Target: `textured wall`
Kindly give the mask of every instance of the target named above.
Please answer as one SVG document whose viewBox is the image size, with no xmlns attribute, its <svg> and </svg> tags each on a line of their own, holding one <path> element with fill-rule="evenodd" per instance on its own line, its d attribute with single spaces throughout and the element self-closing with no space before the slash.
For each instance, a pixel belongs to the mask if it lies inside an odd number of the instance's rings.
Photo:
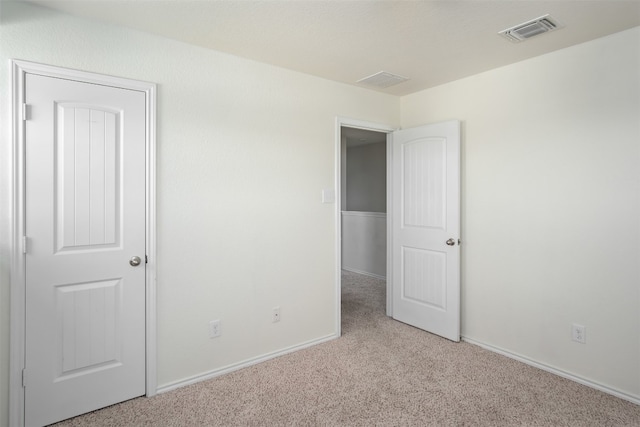
<svg viewBox="0 0 640 427">
<path fill-rule="evenodd" d="M 321 189 L 335 186 L 335 116 L 397 125 L 399 121 L 399 99 L 125 29 L 90 22 L 24 4 L 3 3 L 0 33 L 1 94 L 0 117 L 2 124 L 0 210 L 0 284 L 0 426 L 7 423 L 9 304 L 9 207 L 11 147 L 11 80 L 9 59 L 14 58 L 158 83 L 158 284 L 158 381 L 161 386 L 335 333 L 335 204 L 321 204 Z M 223 337 L 210 341 L 206 327 L 211 319 L 222 319 Z M 281 306 L 282 322 L 271 324 L 271 308 Z"/>
<path fill-rule="evenodd" d="M 402 98 L 402 127 L 407 127 L 454 118 L 463 120 L 462 335 L 587 379 L 640 400 L 640 28 L 637 28 Z M 587 326 L 587 344 L 571 342 L 570 327 L 573 322 Z"/>
</svg>

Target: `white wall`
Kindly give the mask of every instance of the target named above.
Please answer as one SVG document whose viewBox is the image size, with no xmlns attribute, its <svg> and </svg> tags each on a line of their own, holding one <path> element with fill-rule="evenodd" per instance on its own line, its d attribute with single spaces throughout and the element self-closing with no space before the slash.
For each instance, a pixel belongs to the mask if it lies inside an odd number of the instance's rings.
<svg viewBox="0 0 640 427">
<path fill-rule="evenodd" d="M 358 273 L 370 275 L 380 278 L 386 278 L 387 242 L 387 213 L 342 211 L 342 269 Z"/>
<path fill-rule="evenodd" d="M 611 388 L 636 399 L 640 399 L 640 27 L 401 98 L 403 128 L 452 118 L 463 120 L 463 199 L 462 335 Z M 587 326 L 586 345 L 570 342 L 570 326 L 574 322 Z"/>
<path fill-rule="evenodd" d="M 399 125 L 399 99 L 133 31 L 82 20 L 29 5 L 2 2 L 0 34 L 1 143 L 0 226 L 0 426 L 8 423 L 9 257 L 11 134 L 10 59 L 15 58 L 158 83 L 158 379 L 160 387 L 278 350 L 335 334 L 335 204 L 321 204 L 321 190 L 335 185 L 335 116 Z M 213 319 L 222 319 L 222 338 L 209 340 L 206 325 Z M 281 306 L 282 322 L 271 324 L 271 308 Z"/>
</svg>

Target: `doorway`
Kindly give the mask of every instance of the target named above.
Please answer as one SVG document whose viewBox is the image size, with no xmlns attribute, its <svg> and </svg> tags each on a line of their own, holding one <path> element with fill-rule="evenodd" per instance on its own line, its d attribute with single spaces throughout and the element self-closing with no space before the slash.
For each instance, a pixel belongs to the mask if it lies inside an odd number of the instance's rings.
<svg viewBox="0 0 640 427">
<path fill-rule="evenodd" d="M 338 119 L 336 128 L 338 201 L 336 213 L 337 233 L 337 276 L 336 280 L 337 314 L 337 333 L 341 333 L 341 309 L 342 273 L 346 259 L 343 255 L 351 241 L 345 242 L 349 232 L 344 233 L 343 208 L 349 213 L 347 184 L 348 148 L 347 140 L 352 128 L 386 134 L 387 139 L 386 176 L 386 216 L 386 315 L 403 322 L 454 341 L 459 341 L 460 333 L 460 121 L 452 120 L 397 131 L 370 123 Z M 371 233 L 361 232 L 371 243 Z M 354 131 L 353 136 L 371 134 Z M 364 206 L 357 199 L 353 206 Z M 356 147 L 363 141 L 356 141 Z"/>
<path fill-rule="evenodd" d="M 388 203 L 387 190 L 387 134 L 393 130 L 386 126 L 345 119 L 339 119 L 337 136 L 339 165 L 337 176 L 339 195 L 337 199 L 338 244 L 338 290 L 342 290 L 343 274 L 348 274 L 351 280 L 360 277 L 364 283 L 369 279 L 374 282 L 386 281 L 387 263 L 387 207 Z M 338 330 L 340 330 L 341 313 L 338 315 Z M 361 291 L 366 292 L 366 287 L 360 287 Z M 386 308 L 390 306 L 385 302 Z"/>
</svg>

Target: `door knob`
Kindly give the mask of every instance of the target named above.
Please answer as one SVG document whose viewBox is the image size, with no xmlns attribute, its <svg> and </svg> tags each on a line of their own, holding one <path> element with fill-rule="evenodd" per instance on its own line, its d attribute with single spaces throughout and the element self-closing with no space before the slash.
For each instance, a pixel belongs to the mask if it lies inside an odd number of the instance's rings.
<svg viewBox="0 0 640 427">
<path fill-rule="evenodd" d="M 450 246 L 454 246 L 455 244 L 455 240 L 452 238 L 451 238 L 446 241 L 446 244 Z"/>
<path fill-rule="evenodd" d="M 131 266 L 135 266 L 133 267 L 140 265 L 141 261 L 141 258 L 137 256 L 133 256 L 130 260 L 129 262 Z"/>
</svg>

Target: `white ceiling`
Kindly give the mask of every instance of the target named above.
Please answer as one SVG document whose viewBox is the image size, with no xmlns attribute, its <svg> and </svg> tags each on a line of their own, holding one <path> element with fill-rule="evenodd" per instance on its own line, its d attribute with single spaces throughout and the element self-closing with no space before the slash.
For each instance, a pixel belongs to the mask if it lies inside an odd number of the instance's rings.
<svg viewBox="0 0 640 427">
<path fill-rule="evenodd" d="M 588 1 L 583 0 L 528 1 L 474 0 L 407 1 L 269 0 L 33 0 L 32 2 L 80 16 L 134 28 L 166 37 L 341 82 L 367 87 L 355 81 L 382 70 L 407 77 L 409 81 L 384 89 L 375 89 L 389 94 L 404 95 L 640 25 L 640 0 L 623 1 L 613 0 Z M 521 43 L 512 43 L 497 35 L 498 31 L 549 13 L 565 27 L 559 30 L 540 35 Z"/>
</svg>

